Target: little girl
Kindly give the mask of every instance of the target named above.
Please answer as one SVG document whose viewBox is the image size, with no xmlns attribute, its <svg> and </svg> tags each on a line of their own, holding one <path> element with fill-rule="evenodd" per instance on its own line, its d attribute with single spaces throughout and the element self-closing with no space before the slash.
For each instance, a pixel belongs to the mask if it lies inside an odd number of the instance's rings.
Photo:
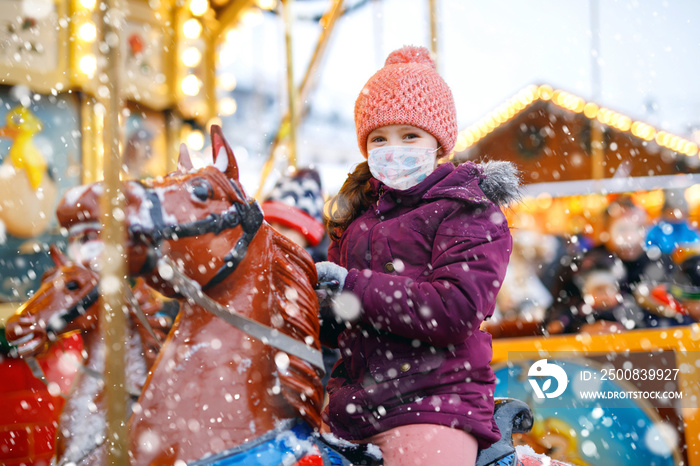
<svg viewBox="0 0 700 466">
<path fill-rule="evenodd" d="M 478 447 L 484 448 L 501 438 L 493 418 L 495 377 L 489 365 L 492 355 L 490 335 L 479 330 L 480 324 L 492 314 L 513 244 L 507 223 L 498 205 L 516 199 L 519 179 L 511 164 L 503 162 L 478 165 L 468 162 L 456 168 L 450 162 L 437 166 L 437 160 L 451 153 L 457 136 L 456 113 L 451 91 L 435 69 L 427 48 L 405 47 L 390 54 L 383 68 L 370 78 L 355 103 L 355 119 L 359 149 L 368 160 L 358 165 L 331 203 L 327 228 L 332 239 L 327 262 L 316 263 L 320 282 L 338 282 L 343 293 L 353 293 L 361 305 L 357 318 L 322 336 L 327 344 L 342 349 L 328 385 L 329 403 L 323 417 L 335 435 L 348 440 L 375 443 L 381 448 L 385 465 L 409 464 L 474 465 Z"/>
</svg>

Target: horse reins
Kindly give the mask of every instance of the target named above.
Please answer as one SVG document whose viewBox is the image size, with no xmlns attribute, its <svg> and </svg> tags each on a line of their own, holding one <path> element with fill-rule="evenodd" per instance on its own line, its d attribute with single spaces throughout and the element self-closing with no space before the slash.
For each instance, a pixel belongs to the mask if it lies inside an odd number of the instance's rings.
<svg viewBox="0 0 700 466">
<path fill-rule="evenodd" d="M 167 270 L 173 272 L 162 277 L 178 288 L 181 294 L 206 310 L 230 324 L 236 328 L 268 345 L 308 362 L 321 374 L 325 373 L 322 355 L 321 351 L 314 348 L 281 332 L 242 315 L 230 308 L 225 307 L 204 294 L 198 283 L 183 273 L 172 260 L 163 256 L 160 260 L 162 266 L 159 270 Z"/>
</svg>

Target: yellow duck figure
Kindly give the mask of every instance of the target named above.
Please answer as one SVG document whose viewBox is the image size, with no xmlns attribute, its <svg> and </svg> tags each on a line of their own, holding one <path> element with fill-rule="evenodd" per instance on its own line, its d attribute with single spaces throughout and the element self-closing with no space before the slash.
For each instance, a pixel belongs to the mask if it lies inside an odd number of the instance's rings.
<svg viewBox="0 0 700 466">
<path fill-rule="evenodd" d="M 21 238 L 28 238 L 39 235 L 47 229 L 55 206 L 57 190 L 56 184 L 47 174 L 47 162 L 33 141 L 34 135 L 42 130 L 42 123 L 27 107 L 17 106 L 7 114 L 7 125 L 0 129 L 0 136 L 12 139 L 13 143 L 0 168 L 0 220 L 4 222 L 8 233 Z"/>
<path fill-rule="evenodd" d="M 43 177 L 47 169 L 47 164 L 44 158 L 32 141 L 33 136 L 43 129 L 41 121 L 26 107 L 16 107 L 8 113 L 6 118 L 7 124 L 4 128 L 0 128 L 0 137 L 7 137 L 13 139 L 14 142 L 9 151 L 8 155 L 14 167 L 21 170 L 25 170 L 30 182 L 32 189 L 36 190 L 40 185 Z"/>
</svg>

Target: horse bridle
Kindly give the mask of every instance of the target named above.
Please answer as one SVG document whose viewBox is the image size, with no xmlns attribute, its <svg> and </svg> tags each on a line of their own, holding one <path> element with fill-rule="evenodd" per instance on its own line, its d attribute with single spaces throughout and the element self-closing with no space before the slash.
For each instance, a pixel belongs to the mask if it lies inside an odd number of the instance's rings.
<svg viewBox="0 0 700 466">
<path fill-rule="evenodd" d="M 217 235 L 224 231 L 242 225 L 243 234 L 234 247 L 224 258 L 224 263 L 211 280 L 203 286 L 204 290 L 219 283 L 234 271 L 246 254 L 249 245 L 259 229 L 264 219 L 264 215 L 257 201 L 252 200 L 247 203 L 243 202 L 235 202 L 227 211 L 220 213 L 211 213 L 205 218 L 190 222 L 170 224 L 166 224 L 163 218 L 162 203 L 155 191 L 141 184 L 146 194 L 146 202 L 150 203 L 149 212 L 154 225 L 152 230 L 146 231 L 141 225 L 129 226 L 129 234 L 133 237 L 145 237 L 153 241 L 157 247 L 162 241 L 197 236 L 210 233 Z M 142 272 L 151 272 L 156 264 L 158 257 L 151 254 Z M 239 199 L 247 199 L 242 191 L 234 181 L 229 182 Z"/>
<path fill-rule="evenodd" d="M 98 285 L 96 285 L 84 296 L 77 301 L 73 306 L 58 314 L 49 320 L 46 327 L 47 334 L 55 336 L 59 334 L 63 329 L 62 325 L 64 326 L 86 313 L 84 312 L 95 304 L 99 297 Z"/>
<path fill-rule="evenodd" d="M 300 358 L 310 364 L 321 374 L 325 372 L 322 355 L 320 351 L 277 330 L 241 315 L 231 308 L 227 308 L 207 296 L 202 291 L 219 283 L 234 271 L 246 255 L 248 247 L 260 228 L 264 219 L 264 215 L 257 201 L 237 202 L 226 211 L 219 214 L 213 213 L 202 219 L 187 223 L 165 224 L 162 215 L 162 205 L 155 191 L 141 184 L 151 205 L 149 209 L 154 226 L 153 231 L 146 232 L 140 225 L 129 227 L 129 234 L 133 237 L 142 236 L 152 240 L 156 246 L 154 253 L 149 258 L 146 270 L 148 272 L 158 267 L 159 271 L 168 270 L 172 272 L 161 277 L 177 287 L 179 293 L 233 326 L 268 345 Z M 224 264 L 209 282 L 201 286 L 182 272 L 173 261 L 166 257 L 161 257 L 157 246 L 164 240 L 203 235 L 207 233 L 218 234 L 225 230 L 237 227 L 242 226 L 243 234 L 234 247 L 224 258 Z M 235 182 L 229 181 L 239 199 L 247 199 Z"/>
</svg>

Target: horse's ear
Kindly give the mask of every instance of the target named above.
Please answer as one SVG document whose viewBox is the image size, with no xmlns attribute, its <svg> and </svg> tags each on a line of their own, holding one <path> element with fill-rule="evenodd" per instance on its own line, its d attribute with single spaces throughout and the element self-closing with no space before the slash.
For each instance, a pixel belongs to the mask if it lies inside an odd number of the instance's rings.
<svg viewBox="0 0 700 466">
<path fill-rule="evenodd" d="M 184 173 L 194 169 L 193 164 L 188 150 L 186 144 L 182 143 L 179 149 L 179 155 L 177 171 Z"/>
<path fill-rule="evenodd" d="M 216 125 L 211 125 L 211 139 L 214 165 L 221 171 L 226 174 L 229 179 L 238 180 L 239 174 L 237 164 L 232 150 L 224 137 L 220 126 Z"/>
<path fill-rule="evenodd" d="M 68 259 L 60 250 L 55 244 L 50 244 L 49 252 L 55 264 L 60 267 L 65 265 L 69 262 Z"/>
</svg>

